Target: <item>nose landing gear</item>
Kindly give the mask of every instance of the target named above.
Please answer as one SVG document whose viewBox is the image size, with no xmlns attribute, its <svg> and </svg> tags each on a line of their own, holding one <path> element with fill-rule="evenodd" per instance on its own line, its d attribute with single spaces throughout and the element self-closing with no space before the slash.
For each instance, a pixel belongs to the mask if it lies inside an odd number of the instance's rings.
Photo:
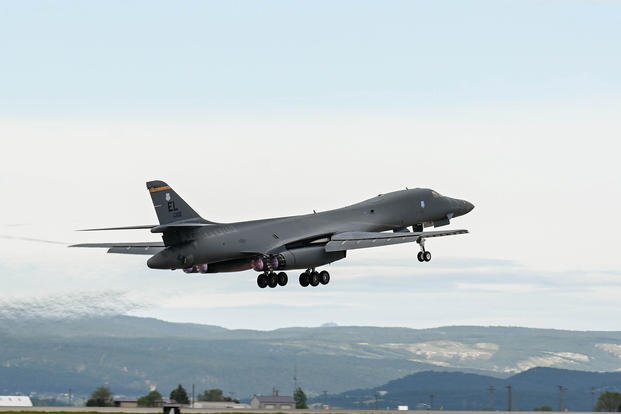
<svg viewBox="0 0 621 414">
<path fill-rule="evenodd" d="M 419 262 L 429 262 L 431 259 L 431 253 L 425 249 L 424 243 L 424 239 L 420 238 L 417 242 L 420 246 L 421 247 L 421 251 L 417 254 L 417 258 Z"/>
</svg>

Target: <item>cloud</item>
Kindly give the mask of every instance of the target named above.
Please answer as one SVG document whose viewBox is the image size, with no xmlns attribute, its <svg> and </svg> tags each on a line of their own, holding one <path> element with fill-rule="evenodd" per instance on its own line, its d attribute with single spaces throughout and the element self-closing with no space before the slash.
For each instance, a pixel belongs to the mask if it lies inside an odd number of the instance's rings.
<svg viewBox="0 0 621 414">
<path fill-rule="evenodd" d="M 128 298 L 124 292 L 110 290 L 101 292 L 76 292 L 61 294 L 15 298 L 6 298 L 0 299 L 0 319 L 74 319 L 86 317 L 121 315 L 142 308 L 147 304 Z"/>
</svg>

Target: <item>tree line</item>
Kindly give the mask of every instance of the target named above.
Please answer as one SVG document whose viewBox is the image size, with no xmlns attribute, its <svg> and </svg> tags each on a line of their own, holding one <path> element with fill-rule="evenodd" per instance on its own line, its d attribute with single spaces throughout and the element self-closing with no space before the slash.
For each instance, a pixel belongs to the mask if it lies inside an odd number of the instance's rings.
<svg viewBox="0 0 621 414">
<path fill-rule="evenodd" d="M 621 393 L 617 392 L 606 391 L 601 393 L 593 409 L 598 412 L 621 412 Z M 95 407 L 105 407 L 114 405 L 112 390 L 103 386 L 95 389 L 85 405 Z M 223 402 L 230 402 L 239 403 L 239 401 L 230 397 L 224 395 L 223 390 L 215 388 L 205 390 L 196 396 L 196 401 Z M 145 395 L 138 398 L 136 403 L 141 407 L 153 407 L 161 405 L 163 401 L 163 395 L 155 389 Z M 170 399 L 180 404 L 190 404 L 190 400 L 187 392 L 183 386 L 180 384 L 170 392 Z M 297 409 L 303 409 L 308 408 L 306 393 L 298 386 L 293 394 Z M 536 407 L 534 411 L 552 411 L 552 407 L 545 406 Z"/>
<path fill-rule="evenodd" d="M 97 388 L 90 396 L 86 404 L 88 406 L 105 407 L 114 405 L 113 396 L 111 390 L 107 387 L 102 386 Z M 208 389 L 200 393 L 196 397 L 196 401 L 223 402 L 228 402 L 239 403 L 239 401 L 230 397 L 224 395 L 222 389 Z M 162 404 L 164 398 L 162 394 L 155 389 L 145 395 L 138 398 L 136 403 L 141 407 L 154 407 Z M 190 399 L 187 392 L 183 386 L 180 384 L 170 392 L 169 399 L 181 404 L 190 404 Z"/>
</svg>

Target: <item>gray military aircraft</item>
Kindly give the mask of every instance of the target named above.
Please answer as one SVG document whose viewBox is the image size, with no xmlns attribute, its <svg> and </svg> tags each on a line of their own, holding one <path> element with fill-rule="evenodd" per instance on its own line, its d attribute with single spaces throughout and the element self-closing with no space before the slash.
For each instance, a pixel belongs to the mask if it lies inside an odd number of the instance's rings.
<svg viewBox="0 0 621 414">
<path fill-rule="evenodd" d="M 151 181 L 146 183 L 160 224 L 109 228 L 89 229 L 82 231 L 149 229 L 153 233 L 161 233 L 163 242 L 94 243 L 77 244 L 70 247 L 86 247 L 107 248 L 109 253 L 153 255 L 147 261 L 148 267 L 154 269 L 182 269 L 187 273 L 210 273 L 243 271 L 253 269 L 258 272 L 257 283 L 260 288 L 286 286 L 288 277 L 284 270 L 305 269 L 298 279 L 302 287 L 324 285 L 330 282 L 330 274 L 325 270 L 318 272 L 316 268 L 345 258 L 348 250 L 412 242 L 419 243 L 418 262 L 431 261 L 431 253 L 425 249 L 425 240 L 429 238 L 469 233 L 465 230 L 422 231 L 426 227 L 441 227 L 449 224 L 451 219 L 469 213 L 475 207 L 470 202 L 447 197 L 429 189 L 409 189 L 383 194 L 359 203 L 333 210 L 303 215 L 233 223 L 216 223 L 203 219 L 164 181 Z"/>
</svg>

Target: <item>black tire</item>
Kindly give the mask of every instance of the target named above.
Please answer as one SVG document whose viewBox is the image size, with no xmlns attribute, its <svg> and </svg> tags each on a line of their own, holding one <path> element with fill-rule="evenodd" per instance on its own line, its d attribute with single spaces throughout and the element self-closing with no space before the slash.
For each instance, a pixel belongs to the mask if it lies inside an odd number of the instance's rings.
<svg viewBox="0 0 621 414">
<path fill-rule="evenodd" d="M 419 251 L 417 255 L 417 258 L 419 262 L 423 262 L 424 260 L 423 256 L 423 252 L 421 251 Z"/>
<path fill-rule="evenodd" d="M 267 287 L 268 285 L 268 283 L 266 275 L 262 273 L 263 274 L 259 274 L 257 278 L 257 284 L 259 288 L 263 289 Z"/>
<path fill-rule="evenodd" d="M 299 278 L 299 282 L 302 287 L 306 287 L 308 286 L 310 282 L 310 278 L 309 273 L 305 272 L 301 274 Z"/>
<path fill-rule="evenodd" d="M 288 281 L 288 277 L 286 273 L 284 272 L 279 272 L 277 276 L 278 280 L 278 285 L 283 286 L 287 285 Z"/>
<path fill-rule="evenodd" d="M 319 273 L 319 280 L 322 285 L 326 285 L 328 284 L 330 280 L 330 273 L 324 270 Z"/>
<path fill-rule="evenodd" d="M 423 256 L 424 260 L 427 262 L 429 262 L 431 259 L 431 253 L 428 251 L 426 251 Z"/>
<path fill-rule="evenodd" d="M 310 275 L 310 285 L 314 287 L 318 286 L 320 282 L 319 273 L 315 271 L 312 271 Z"/>
<path fill-rule="evenodd" d="M 267 277 L 268 282 L 268 286 L 271 288 L 275 288 L 278 284 L 278 278 L 276 273 L 272 272 L 270 272 Z"/>
</svg>

